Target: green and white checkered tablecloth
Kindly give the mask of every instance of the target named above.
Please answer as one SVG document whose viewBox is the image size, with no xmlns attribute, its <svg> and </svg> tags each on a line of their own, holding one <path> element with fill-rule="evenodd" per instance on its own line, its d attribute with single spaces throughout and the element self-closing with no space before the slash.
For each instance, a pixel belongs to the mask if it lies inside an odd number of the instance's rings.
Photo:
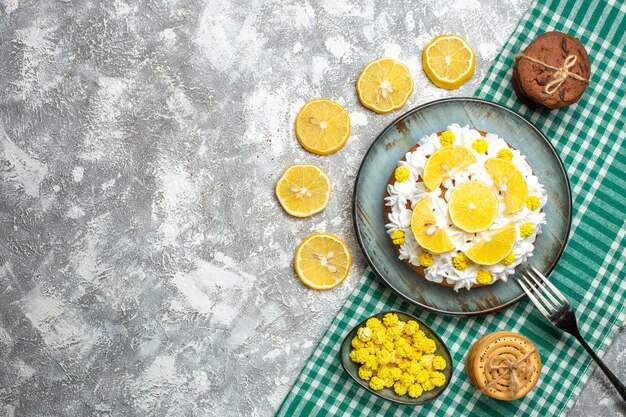
<svg viewBox="0 0 626 417">
<path fill-rule="evenodd" d="M 367 271 L 328 329 L 278 411 L 277 416 L 373 415 L 388 414 L 400 415 L 449 416 L 551 416 L 565 414 L 572 406 L 590 374 L 591 359 L 574 339 L 551 327 L 527 300 L 499 313 L 475 318 L 449 317 L 424 312 L 404 302 L 381 284 L 371 271 Z M 626 114 L 626 3 L 620 1 L 578 1 L 538 0 L 531 7 L 501 51 L 476 95 L 508 106 L 536 124 L 552 141 L 564 162 L 572 184 L 573 202 L 573 222 L 568 246 L 551 279 L 571 301 L 578 313 L 580 329 L 594 349 L 603 354 L 626 319 L 626 271 L 624 267 L 626 246 L 626 151 L 624 147 Z M 399 406 L 375 397 L 352 381 L 340 366 L 338 353 L 341 341 L 351 328 L 370 315 L 389 309 L 396 309 L 416 314 L 446 340 L 453 356 L 454 376 L 446 392 L 435 401 L 421 407 Z M 590 85 L 579 103 L 557 111 L 531 109 L 517 101 L 511 85 L 513 57 L 540 34 L 552 30 L 562 31 L 579 38 L 588 50 L 592 66 Z M 544 365 L 539 383 L 529 395 L 518 401 L 502 402 L 477 394 L 466 377 L 464 366 L 465 353 L 480 335 L 503 329 L 517 331 L 527 336 L 537 344 Z"/>
</svg>

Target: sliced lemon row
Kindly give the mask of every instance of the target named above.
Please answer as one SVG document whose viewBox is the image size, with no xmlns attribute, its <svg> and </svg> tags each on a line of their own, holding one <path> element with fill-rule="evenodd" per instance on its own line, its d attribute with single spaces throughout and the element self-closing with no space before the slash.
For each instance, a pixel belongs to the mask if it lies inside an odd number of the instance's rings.
<svg viewBox="0 0 626 417">
<path fill-rule="evenodd" d="M 498 215 L 499 209 L 498 199 L 492 188 L 483 182 L 477 181 L 468 181 L 460 184 L 450 193 L 449 211 L 450 217 L 454 225 L 469 233 L 474 233 L 482 231 L 489 228 Z"/>
<path fill-rule="evenodd" d="M 429 43 L 423 51 L 423 67 L 426 74 L 436 86 L 446 89 L 457 89 L 474 75 L 475 66 L 475 55 L 471 47 L 466 40 L 457 35 L 446 34 L 438 36 Z"/>
<path fill-rule="evenodd" d="M 441 148 L 429 156 L 425 165 L 422 178 L 425 186 L 429 191 L 433 191 L 439 187 L 444 179 L 454 175 L 456 171 L 461 170 L 476 162 L 476 158 L 470 150 L 464 146 L 450 145 Z"/>
<path fill-rule="evenodd" d="M 346 144 L 351 132 L 351 125 L 349 116 L 346 110 L 339 104 L 331 100 L 325 99 L 315 99 L 306 103 L 299 112 L 296 118 L 296 135 L 301 145 L 308 151 L 320 155 L 324 155 L 333 153 L 339 150 Z"/>
<path fill-rule="evenodd" d="M 485 161 L 485 167 L 494 180 L 494 185 L 504 197 L 505 204 L 507 213 L 514 213 L 520 210 L 524 207 L 528 192 L 528 186 L 522 173 L 510 162 L 500 158 L 492 158 Z"/>
<path fill-rule="evenodd" d="M 294 258 L 294 267 L 297 275 L 303 284 L 311 288 L 319 290 L 326 290 L 334 288 L 343 282 L 348 275 L 352 261 L 352 257 L 348 247 L 344 241 L 338 237 L 331 234 L 325 234 L 317 233 L 309 236 L 302 241 L 296 250 Z"/>
<path fill-rule="evenodd" d="M 390 58 L 384 58 L 370 62 L 367 64 L 357 79 L 356 87 L 359 98 L 363 106 L 377 113 L 388 113 L 403 107 L 413 92 L 414 83 L 409 71 L 406 66 Z"/>
<path fill-rule="evenodd" d="M 494 232 L 490 237 L 480 241 L 465 251 L 465 255 L 472 261 L 481 265 L 492 265 L 501 261 L 510 253 L 517 238 L 517 232 L 514 223 L 510 223 Z"/>
<path fill-rule="evenodd" d="M 455 248 L 445 231 L 437 226 L 436 219 L 432 209 L 429 197 L 424 197 L 417 202 L 414 206 L 411 221 L 411 229 L 417 242 L 425 249 L 433 253 L 442 253 L 447 252 Z"/>
<path fill-rule="evenodd" d="M 296 217 L 307 217 L 322 211 L 329 203 L 332 186 L 330 180 L 321 168 L 314 165 L 292 165 L 285 172 L 278 181 L 276 185 L 275 191 L 278 201 L 287 213 Z"/>
</svg>

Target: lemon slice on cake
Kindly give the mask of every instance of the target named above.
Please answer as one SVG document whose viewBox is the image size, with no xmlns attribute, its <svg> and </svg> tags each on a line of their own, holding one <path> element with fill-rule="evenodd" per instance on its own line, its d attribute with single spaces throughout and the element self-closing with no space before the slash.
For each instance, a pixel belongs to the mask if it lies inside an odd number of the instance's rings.
<svg viewBox="0 0 626 417">
<path fill-rule="evenodd" d="M 463 146 L 449 145 L 441 148 L 432 154 L 427 159 L 422 176 L 424 184 L 429 191 L 433 191 L 439 187 L 444 179 L 454 175 L 456 171 L 466 168 L 476 162 L 476 158 L 470 150 Z"/>
<path fill-rule="evenodd" d="M 493 265 L 501 261 L 510 253 L 517 238 L 515 223 L 511 222 L 497 230 L 489 237 L 478 242 L 464 252 L 467 257 L 476 264 L 485 265 Z"/>
<path fill-rule="evenodd" d="M 445 230 L 438 227 L 435 216 L 432 210 L 429 197 L 424 197 L 417 202 L 414 206 L 411 221 L 411 229 L 417 242 L 425 249 L 433 253 L 442 253 L 447 252 L 455 248 Z"/>
<path fill-rule="evenodd" d="M 525 204 L 528 192 L 528 187 L 523 175 L 513 163 L 500 158 L 492 158 L 485 161 L 485 167 L 494 180 L 494 185 L 504 197 L 507 214 L 514 213 L 522 209 Z"/>
<path fill-rule="evenodd" d="M 323 234 L 317 233 L 309 236 L 302 241 L 296 250 L 294 258 L 294 267 L 297 274 L 302 283 L 311 288 L 319 290 L 326 290 L 334 288 L 343 282 L 348 275 L 351 266 L 352 260 L 351 254 L 345 242 L 338 237 L 331 234 Z"/>
<path fill-rule="evenodd" d="M 310 152 L 320 155 L 326 155 L 336 152 L 346 144 L 351 132 L 351 124 L 349 116 L 346 110 L 339 104 L 331 100 L 325 99 L 315 99 L 306 103 L 299 112 L 296 118 L 296 135 L 303 148 Z"/>
<path fill-rule="evenodd" d="M 362 104 L 367 108 L 377 113 L 388 113 L 403 107 L 413 92 L 414 84 L 408 68 L 404 65 L 390 58 L 384 58 L 370 62 L 367 64 L 361 73 L 357 81 L 356 86 L 359 98 Z"/>
<path fill-rule="evenodd" d="M 475 68 L 475 56 L 473 50 L 466 40 L 457 35 L 446 34 L 438 36 L 429 43 L 425 48 L 423 52 L 423 67 L 426 74 L 437 87 L 451 90 L 458 88 L 473 76 Z"/>
<path fill-rule="evenodd" d="M 477 181 L 468 181 L 460 184 L 450 193 L 449 211 L 450 217 L 454 225 L 469 233 L 476 233 L 487 229 L 497 217 L 499 211 L 499 207 L 497 197 L 492 188 L 483 182 Z"/>
<path fill-rule="evenodd" d="M 318 167 L 314 165 L 292 165 L 285 172 L 278 181 L 275 190 L 276 195 L 281 205 L 287 213 L 296 217 L 307 217 L 322 211 L 327 205 L 329 201 L 332 187 L 330 180 L 326 174 Z"/>
</svg>

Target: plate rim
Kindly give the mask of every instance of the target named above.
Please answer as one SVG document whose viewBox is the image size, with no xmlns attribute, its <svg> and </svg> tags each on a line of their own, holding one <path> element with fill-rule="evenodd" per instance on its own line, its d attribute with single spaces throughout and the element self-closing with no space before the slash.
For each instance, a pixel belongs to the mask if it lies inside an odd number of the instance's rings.
<svg viewBox="0 0 626 417">
<path fill-rule="evenodd" d="M 562 160 L 557 151 L 546 135 L 529 120 L 513 110 L 501 104 L 489 100 L 473 97 L 448 97 L 427 102 L 417 106 L 400 115 L 386 126 L 376 137 L 372 142 L 361 160 L 355 179 L 353 191 L 352 216 L 354 229 L 359 247 L 369 266 L 380 281 L 402 299 L 406 301 L 413 306 L 417 306 L 430 312 L 452 316 L 478 316 L 501 311 L 517 303 L 527 295 L 523 292 L 518 296 L 498 306 L 476 311 L 451 311 L 443 310 L 412 300 L 406 296 L 389 282 L 381 271 L 377 268 L 370 255 L 365 248 L 357 220 L 357 190 L 362 173 L 364 162 L 372 152 L 378 141 L 395 125 L 401 120 L 412 114 L 432 106 L 447 102 L 476 102 L 501 109 L 524 122 L 542 138 L 556 158 L 560 170 L 566 181 L 567 207 L 567 236 L 565 242 L 548 267 L 544 275 L 548 276 L 554 269 L 568 245 L 570 238 L 572 218 L 572 197 L 570 180 Z"/>
</svg>

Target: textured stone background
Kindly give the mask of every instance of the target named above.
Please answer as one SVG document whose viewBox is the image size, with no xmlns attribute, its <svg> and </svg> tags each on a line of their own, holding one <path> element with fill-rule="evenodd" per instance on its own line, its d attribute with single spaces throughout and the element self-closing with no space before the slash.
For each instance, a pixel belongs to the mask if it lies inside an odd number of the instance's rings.
<svg viewBox="0 0 626 417">
<path fill-rule="evenodd" d="M 483 2 L 477 0 L 421 1 L 409 6 L 394 2 L 367 0 L 352 7 L 349 0 L 299 1 L 156 1 L 0 0 L 0 384 L 0 415 L 270 415 L 277 408 L 312 349 L 366 266 L 354 239 L 350 214 L 351 191 L 358 162 L 377 133 L 399 114 L 378 116 L 359 106 L 353 86 L 359 71 L 367 61 L 387 54 L 409 65 L 417 88 L 407 107 L 448 95 L 471 95 L 530 0 Z M 324 230 L 344 236 L 356 257 L 350 278 L 335 291 L 319 293 L 304 288 L 292 273 L 291 260 L 295 245 L 310 232 Z M 319 158 L 300 149 L 292 131 L 295 114 L 304 102 L 323 95 L 344 103 L 352 118 L 353 133 L 346 147 L 335 155 Z M 289 164 L 307 161 L 322 165 L 335 183 L 331 206 L 314 218 L 299 220 L 285 216 L 272 197 L 275 180 Z M 429 84 L 419 66 L 422 47 L 433 37 L 446 31 L 464 34 L 478 53 L 477 75 L 461 89 L 450 94 Z M 593 375 L 572 415 L 617 415 L 623 413 L 603 376 Z M 606 359 L 624 378 L 626 371 L 626 338 L 623 332 Z"/>
</svg>

